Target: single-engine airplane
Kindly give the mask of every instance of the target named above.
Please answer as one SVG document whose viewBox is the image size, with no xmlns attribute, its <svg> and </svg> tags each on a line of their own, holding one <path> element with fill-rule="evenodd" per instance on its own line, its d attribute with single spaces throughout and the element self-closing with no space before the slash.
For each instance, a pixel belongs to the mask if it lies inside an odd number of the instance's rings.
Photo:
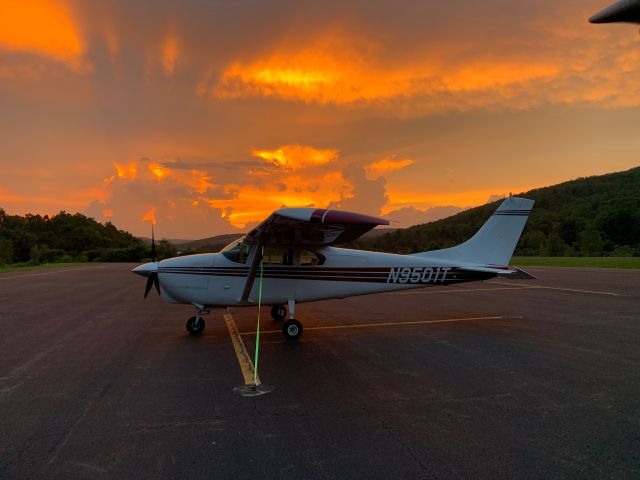
<svg viewBox="0 0 640 480">
<path fill-rule="evenodd" d="M 283 323 L 282 332 L 287 340 L 297 340 L 303 332 L 303 326 L 295 317 L 295 304 L 299 303 L 377 293 L 486 280 L 498 276 L 510 278 L 535 278 L 518 268 L 510 268 L 508 264 L 534 204 L 532 200 L 509 196 L 473 237 L 458 246 L 427 252 L 403 255 L 338 248 L 334 246 L 350 242 L 377 226 L 389 224 L 388 220 L 344 211 L 308 208 L 283 208 L 272 213 L 269 217 L 243 237 L 233 242 L 218 253 L 190 255 L 146 263 L 133 269 L 134 273 L 147 277 L 145 299 L 153 286 L 168 303 L 193 304 L 197 313 L 187 321 L 186 328 L 191 335 L 200 335 L 206 326 L 202 316 L 210 308 L 236 306 L 256 306 L 259 300 L 263 306 L 271 306 L 271 317 L 278 322 L 284 320 L 288 313 L 289 319 Z"/>
</svg>

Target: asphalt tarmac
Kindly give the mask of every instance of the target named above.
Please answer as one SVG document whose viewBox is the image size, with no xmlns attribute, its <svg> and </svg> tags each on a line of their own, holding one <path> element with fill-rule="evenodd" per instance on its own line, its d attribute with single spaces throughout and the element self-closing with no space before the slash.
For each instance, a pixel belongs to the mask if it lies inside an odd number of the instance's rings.
<svg viewBox="0 0 640 480">
<path fill-rule="evenodd" d="M 129 273 L 129 265 L 102 265 L 0 274 L 0 479 L 150 478 L 469 479 L 529 478 L 640 479 L 640 270 L 529 268 L 539 281 L 503 280 L 298 305 L 296 315 L 306 328 L 299 343 L 286 343 L 266 311 L 262 312 L 259 372 L 262 382 L 275 390 L 259 397 L 240 397 L 232 391 L 245 381 L 221 310 L 210 313 L 203 337 L 191 338 L 183 327 L 193 308 L 166 304 L 153 293 L 143 302 L 144 279 Z M 247 350 L 253 357 L 257 308 L 230 310 Z"/>
</svg>

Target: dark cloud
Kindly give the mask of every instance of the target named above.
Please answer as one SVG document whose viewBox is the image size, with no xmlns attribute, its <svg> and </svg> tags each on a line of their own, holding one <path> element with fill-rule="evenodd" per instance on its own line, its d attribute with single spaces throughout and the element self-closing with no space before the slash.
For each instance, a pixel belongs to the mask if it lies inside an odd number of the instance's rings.
<svg viewBox="0 0 640 480">
<path fill-rule="evenodd" d="M 213 188 L 209 188 L 201 195 L 209 199 L 226 200 L 234 199 L 238 197 L 239 193 L 239 189 L 237 188 L 222 186 L 217 186 Z"/>
</svg>

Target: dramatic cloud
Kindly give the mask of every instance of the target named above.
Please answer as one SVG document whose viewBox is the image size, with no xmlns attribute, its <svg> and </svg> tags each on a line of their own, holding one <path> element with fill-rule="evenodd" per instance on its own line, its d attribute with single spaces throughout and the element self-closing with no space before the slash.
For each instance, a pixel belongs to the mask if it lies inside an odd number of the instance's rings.
<svg viewBox="0 0 640 480">
<path fill-rule="evenodd" d="M 371 163 L 365 166 L 366 175 L 370 178 L 377 178 L 389 172 L 402 169 L 415 163 L 415 160 L 409 159 L 404 159 L 398 160 L 390 158 L 387 158 Z"/>
<path fill-rule="evenodd" d="M 237 62 L 227 67 L 210 93 L 215 97 L 225 99 L 253 97 L 271 97 L 308 102 L 362 105 L 373 102 L 384 103 L 399 100 L 403 103 L 409 98 L 420 98 L 421 108 L 428 112 L 435 107 L 439 109 L 464 108 L 464 103 L 454 107 L 451 96 L 460 93 L 467 107 L 475 107 L 482 100 L 473 94 L 480 92 L 493 97 L 497 95 L 521 96 L 523 87 L 532 87 L 531 83 L 551 80 L 560 73 L 562 67 L 539 60 L 527 61 L 491 59 L 442 60 L 425 51 L 424 63 L 389 65 L 381 47 L 377 44 L 350 37 L 341 37 L 337 34 L 327 34 L 301 47 L 290 50 L 276 50 L 265 58 L 248 63 Z M 492 102 L 499 101 L 494 98 L 485 101 Z"/>
<path fill-rule="evenodd" d="M 73 69 L 79 70 L 87 66 L 80 59 L 85 51 L 85 46 L 73 17 L 70 8 L 66 1 L 38 0 L 31 0 L 27 2 L 4 1 L 0 3 L 0 48 L 12 51 L 33 53 L 66 63 Z"/>
<path fill-rule="evenodd" d="M 209 183 L 209 178 L 205 172 L 195 171 L 188 172 L 171 170 L 146 160 L 140 160 L 125 164 L 114 164 L 116 174 L 104 180 L 101 194 L 102 200 L 95 200 L 84 213 L 102 221 L 108 220 L 117 225 L 126 225 L 138 235 L 148 235 L 144 222 L 156 223 L 159 236 L 170 238 L 180 238 L 187 234 L 192 238 L 211 236 L 217 233 L 230 233 L 239 231 L 229 223 L 226 212 L 221 209 L 212 207 L 205 195 L 215 192 L 215 187 Z"/>
<path fill-rule="evenodd" d="M 252 155 L 287 170 L 296 170 L 307 167 L 321 166 L 337 160 L 337 151 L 329 149 L 317 149 L 312 147 L 299 145 L 286 145 L 274 150 L 253 150 Z"/>
<path fill-rule="evenodd" d="M 386 195 L 386 181 L 383 176 L 373 180 L 367 179 L 364 168 L 353 164 L 347 166 L 342 174 L 348 184 L 349 190 L 341 196 L 340 200 L 330 203 L 327 208 L 334 208 L 374 215 L 379 215 L 384 207 L 390 201 Z"/>
<path fill-rule="evenodd" d="M 633 27 L 589 25 L 586 19 L 603 5 L 597 0 L 489 0 L 485 2 L 386 1 L 268 2 L 185 2 L 34 0 L 27 2 L 0 2 L 0 206 L 13 213 L 55 213 L 59 210 L 84 211 L 141 235 L 148 235 L 149 223 L 142 218 L 156 216 L 158 235 L 185 238 L 246 230 L 280 206 L 330 206 L 380 215 L 393 214 L 405 225 L 425 221 L 441 207 L 480 205 L 497 192 L 514 193 L 576 177 L 634 167 L 638 162 L 637 126 L 640 121 L 640 52 Z"/>
<path fill-rule="evenodd" d="M 219 183 L 217 168 L 209 168 L 207 163 L 190 164 L 176 161 L 156 162 L 148 158 L 125 163 L 114 163 L 114 174 L 105 179 L 95 194 L 99 199 L 93 202 L 85 212 L 97 219 L 112 221 L 118 225 L 127 224 L 136 234 L 145 235 L 145 222 L 157 223 L 160 234 L 167 237 L 199 237 L 247 230 L 270 214 L 274 210 L 284 207 L 304 207 L 335 208 L 380 215 L 389 202 L 386 192 L 386 178 L 380 174 L 410 165 L 413 161 L 383 159 L 363 167 L 357 163 L 341 165 L 339 152 L 331 149 L 321 149 L 304 145 L 286 145 L 273 150 L 257 150 L 251 153 L 268 162 L 266 169 L 256 168 L 252 162 L 242 163 L 242 183 Z M 374 180 L 367 177 L 366 168 L 378 165 Z M 429 216 L 423 211 L 415 210 L 416 223 Z M 409 217 L 403 210 L 400 215 L 405 223 Z"/>
</svg>

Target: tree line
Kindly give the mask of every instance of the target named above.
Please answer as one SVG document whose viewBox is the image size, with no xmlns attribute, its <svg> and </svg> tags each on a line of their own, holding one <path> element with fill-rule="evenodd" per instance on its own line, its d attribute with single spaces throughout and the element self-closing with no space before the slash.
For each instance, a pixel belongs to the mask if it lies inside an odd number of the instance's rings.
<svg viewBox="0 0 640 480">
<path fill-rule="evenodd" d="M 533 190 L 518 195 L 537 201 L 514 254 L 526 256 L 640 256 L 640 167 L 628 171 L 579 179 L 548 187 Z M 406 254 L 451 247 L 469 239 L 489 217 L 502 201 L 498 201 L 465 211 L 445 219 L 392 232 L 377 237 L 360 239 L 352 244 L 354 248 Z"/>
<path fill-rule="evenodd" d="M 81 214 L 70 214 L 63 211 L 53 216 L 28 214 L 23 216 L 6 214 L 0 207 L 0 265 L 15 264 L 36 265 L 46 263 L 75 262 L 138 262 L 151 258 L 151 246 L 123 230 L 119 230 L 109 222 L 103 224 Z M 176 248 L 166 240 L 160 240 L 157 245 L 157 257 L 164 258 L 176 255 Z"/>
</svg>

